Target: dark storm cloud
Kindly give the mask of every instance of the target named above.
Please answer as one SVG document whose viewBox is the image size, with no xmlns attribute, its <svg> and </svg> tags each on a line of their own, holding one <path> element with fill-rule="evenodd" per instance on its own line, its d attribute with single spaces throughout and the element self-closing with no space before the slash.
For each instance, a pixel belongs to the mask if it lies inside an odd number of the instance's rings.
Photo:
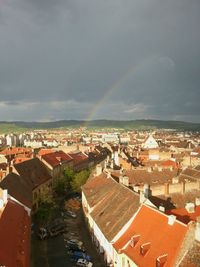
<svg viewBox="0 0 200 267">
<path fill-rule="evenodd" d="M 199 96 L 200 78 L 200 33 L 199 29 L 200 19 L 199 11 L 200 5 L 199 0 L 178 0 L 174 1 L 144 0 L 137 1 L 125 0 L 96 1 L 86 0 L 11 0 L 1 2 L 0 21 L 0 90 L 1 94 L 0 109 L 2 119 L 43 120 L 73 118 L 78 119 L 87 117 L 93 113 L 93 118 L 115 118 L 117 111 L 121 119 L 149 118 L 170 119 L 177 119 L 198 121 L 200 113 Z M 25 112 L 27 107 L 31 107 L 31 112 Z M 103 98 L 102 104 L 98 106 L 98 102 Z M 106 97 L 104 95 L 110 90 Z"/>
</svg>

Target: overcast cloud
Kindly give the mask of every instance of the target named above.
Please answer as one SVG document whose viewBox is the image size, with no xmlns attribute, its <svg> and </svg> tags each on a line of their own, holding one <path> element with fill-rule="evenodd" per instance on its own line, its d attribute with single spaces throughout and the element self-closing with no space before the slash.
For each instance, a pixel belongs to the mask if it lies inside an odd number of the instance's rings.
<svg viewBox="0 0 200 267">
<path fill-rule="evenodd" d="M 160 119 L 181 120 L 199 122 L 200 112 L 199 97 L 200 81 L 200 0 L 108 0 L 104 1 L 90 0 L 0 0 L 0 120 L 9 120 L 44 121 L 64 119 L 96 119 L 100 118 L 113 119 Z"/>
</svg>

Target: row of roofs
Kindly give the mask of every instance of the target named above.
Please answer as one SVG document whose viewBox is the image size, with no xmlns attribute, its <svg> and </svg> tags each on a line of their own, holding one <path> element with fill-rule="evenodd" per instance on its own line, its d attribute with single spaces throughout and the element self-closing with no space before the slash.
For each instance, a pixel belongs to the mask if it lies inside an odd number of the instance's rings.
<svg viewBox="0 0 200 267">
<path fill-rule="evenodd" d="M 93 239 L 96 244 L 99 248 L 100 252 L 104 253 L 105 260 L 117 267 L 124 266 L 140 266 L 157 267 L 162 266 L 166 267 L 177 266 L 187 258 L 189 252 L 195 254 L 193 258 L 200 258 L 195 251 L 191 252 L 191 247 L 199 244 L 194 240 L 200 241 L 200 225 L 198 222 L 198 216 L 200 216 L 200 202 L 193 206 L 193 210 L 184 208 L 182 209 L 169 209 L 164 213 L 157 209 L 156 204 L 157 197 L 145 198 L 142 205 L 140 195 L 114 180 L 108 172 L 105 171 L 97 176 L 92 176 L 82 188 L 82 202 L 86 218 L 87 218 Z M 200 266 L 194 261 L 192 261 L 193 266 Z M 185 267 L 188 265 L 181 265 Z"/>
<path fill-rule="evenodd" d="M 32 202 L 32 192 L 47 182 L 51 182 L 52 178 L 52 177 L 49 173 L 45 165 L 37 158 L 33 158 L 33 159 L 28 160 L 18 164 L 13 165 L 10 170 L 10 172 L 0 183 L 0 187 L 9 191 L 9 194 L 16 198 L 19 201 L 25 205 L 30 208 L 32 208 L 33 203 Z"/>
<path fill-rule="evenodd" d="M 150 184 L 148 185 L 157 184 L 162 184 L 168 182 L 172 182 L 172 179 L 178 175 L 179 173 L 180 172 L 176 169 L 155 169 L 149 168 L 151 169 L 142 169 L 124 170 L 123 172 L 117 171 L 115 171 L 112 173 L 113 177 L 118 178 L 118 182 L 121 175 L 122 176 L 127 176 L 129 179 L 129 185 L 139 185 Z"/>
<path fill-rule="evenodd" d="M 87 211 L 91 211 L 91 215 L 95 222 L 98 222 L 99 227 L 103 233 L 107 240 L 112 241 L 116 235 L 123 226 L 125 222 L 129 221 L 131 218 L 133 213 L 137 210 L 139 203 L 139 196 L 116 182 L 112 178 L 108 178 L 109 174 L 103 173 L 101 175 L 91 179 L 83 186 L 82 190 L 84 197 L 82 198 L 87 200 L 87 204 L 83 202 L 83 204 Z M 123 211 L 123 217 L 121 212 Z"/>
</svg>

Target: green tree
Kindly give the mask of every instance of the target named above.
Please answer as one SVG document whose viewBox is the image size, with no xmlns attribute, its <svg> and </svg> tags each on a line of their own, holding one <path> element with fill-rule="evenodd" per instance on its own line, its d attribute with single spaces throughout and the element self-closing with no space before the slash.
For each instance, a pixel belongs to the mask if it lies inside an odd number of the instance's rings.
<svg viewBox="0 0 200 267">
<path fill-rule="evenodd" d="M 63 195 L 65 192 L 65 190 L 67 186 L 67 182 L 65 177 L 61 177 L 57 179 L 56 180 L 53 187 L 54 192 L 55 192 L 59 195 Z"/>
<path fill-rule="evenodd" d="M 46 204 L 54 205 L 55 203 L 53 198 L 52 189 L 49 188 L 49 187 L 45 187 L 40 191 L 39 200 L 39 205 Z"/>
<path fill-rule="evenodd" d="M 34 218 L 39 224 L 44 225 L 48 223 L 51 219 L 54 213 L 55 209 L 55 202 L 53 198 L 52 191 L 52 190 L 47 187 L 45 187 L 40 193 L 39 202 L 39 206 L 35 214 L 34 213 Z"/>
<path fill-rule="evenodd" d="M 66 189 L 70 191 L 71 189 L 71 183 L 75 176 L 75 173 L 73 169 L 71 168 L 67 168 L 64 170 L 63 177 L 64 175 Z"/>
<path fill-rule="evenodd" d="M 81 186 L 85 184 L 88 178 L 89 178 L 90 172 L 89 170 L 84 170 L 80 172 L 75 174 L 75 175 L 71 182 L 71 186 L 73 190 L 73 191 L 78 192 L 82 191 L 81 190 Z"/>
</svg>

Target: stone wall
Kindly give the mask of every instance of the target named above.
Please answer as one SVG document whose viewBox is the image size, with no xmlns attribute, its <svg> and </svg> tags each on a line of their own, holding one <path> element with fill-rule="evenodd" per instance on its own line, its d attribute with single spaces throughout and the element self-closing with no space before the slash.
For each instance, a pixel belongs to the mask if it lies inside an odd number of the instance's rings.
<svg viewBox="0 0 200 267">
<path fill-rule="evenodd" d="M 156 196 L 163 195 L 168 195 L 174 193 L 180 193 L 191 192 L 189 191 L 200 189 L 200 182 L 198 181 L 194 182 L 179 183 L 175 184 L 168 184 L 168 183 L 160 185 L 151 185 L 152 195 Z"/>
</svg>

